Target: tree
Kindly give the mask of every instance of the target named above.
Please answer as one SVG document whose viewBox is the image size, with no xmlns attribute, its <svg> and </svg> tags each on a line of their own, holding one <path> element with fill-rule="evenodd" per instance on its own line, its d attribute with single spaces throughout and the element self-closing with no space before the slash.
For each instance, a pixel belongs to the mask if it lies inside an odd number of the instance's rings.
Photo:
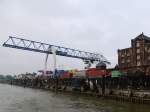
<svg viewBox="0 0 150 112">
<path fill-rule="evenodd" d="M 0 79 L 5 79 L 5 76 L 4 75 L 0 75 Z"/>
<path fill-rule="evenodd" d="M 13 78 L 14 77 L 10 75 L 6 75 L 6 79 L 8 80 L 12 80 Z"/>
</svg>

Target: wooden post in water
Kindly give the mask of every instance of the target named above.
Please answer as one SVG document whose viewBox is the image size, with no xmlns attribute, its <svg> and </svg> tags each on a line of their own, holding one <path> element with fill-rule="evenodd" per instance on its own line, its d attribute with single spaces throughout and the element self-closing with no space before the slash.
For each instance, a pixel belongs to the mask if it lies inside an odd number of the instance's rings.
<svg viewBox="0 0 150 112">
<path fill-rule="evenodd" d="M 104 97 L 105 93 L 105 76 L 103 74 L 102 79 L 102 94 Z"/>
</svg>

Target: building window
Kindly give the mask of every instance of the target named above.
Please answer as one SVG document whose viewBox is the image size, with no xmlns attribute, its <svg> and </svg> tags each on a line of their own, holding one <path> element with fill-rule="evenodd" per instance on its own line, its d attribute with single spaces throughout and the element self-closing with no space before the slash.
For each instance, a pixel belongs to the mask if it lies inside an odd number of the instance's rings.
<svg viewBox="0 0 150 112">
<path fill-rule="evenodd" d="M 150 56 L 148 56 L 148 60 L 150 60 Z"/>
<path fill-rule="evenodd" d="M 128 59 L 127 62 L 130 63 L 130 59 Z"/>
<path fill-rule="evenodd" d="M 140 66 L 141 64 L 141 62 L 139 61 L 137 61 L 137 66 Z"/>
<path fill-rule="evenodd" d="M 137 49 L 137 53 L 140 53 L 140 49 Z"/>
<path fill-rule="evenodd" d="M 130 56 L 130 53 L 128 51 L 127 56 Z"/>
<path fill-rule="evenodd" d="M 140 59 L 140 55 L 137 55 L 137 60 L 139 60 Z"/>
<path fill-rule="evenodd" d="M 124 54 L 122 54 L 121 57 L 124 57 Z"/>
<path fill-rule="evenodd" d="M 145 47 L 145 51 L 147 52 L 147 47 Z"/>
<path fill-rule="evenodd" d="M 124 58 L 123 60 L 122 58 L 121 63 L 125 63 Z"/>
<path fill-rule="evenodd" d="M 140 43 L 138 41 L 136 44 L 136 47 L 140 47 Z"/>
</svg>

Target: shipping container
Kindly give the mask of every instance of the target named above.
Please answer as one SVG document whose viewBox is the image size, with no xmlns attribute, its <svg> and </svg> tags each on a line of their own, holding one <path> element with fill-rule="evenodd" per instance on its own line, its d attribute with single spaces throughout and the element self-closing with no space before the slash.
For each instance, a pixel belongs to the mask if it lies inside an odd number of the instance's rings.
<svg viewBox="0 0 150 112">
<path fill-rule="evenodd" d="M 74 70 L 69 70 L 69 73 L 75 74 L 78 70 L 76 69 L 72 69 Z"/>
<path fill-rule="evenodd" d="M 119 71 L 115 70 L 111 72 L 111 76 L 112 78 L 116 78 L 122 76 L 123 74 Z"/>
<path fill-rule="evenodd" d="M 73 78 L 86 78 L 86 70 L 79 70 L 81 71 L 76 71 L 74 75 L 73 74 Z"/>
<path fill-rule="evenodd" d="M 65 71 L 63 70 L 56 70 L 56 75 L 59 76 L 63 75 Z"/>
<path fill-rule="evenodd" d="M 108 76 L 107 71 L 106 70 L 102 70 L 94 68 L 91 68 L 87 70 L 86 73 L 87 77 L 90 78 L 100 78 L 104 76 L 106 76 L 104 77 Z"/>
<path fill-rule="evenodd" d="M 46 71 L 46 74 L 53 74 L 53 71 Z M 40 70 L 37 72 L 44 74 L 45 71 L 44 70 Z"/>
<path fill-rule="evenodd" d="M 63 75 L 60 76 L 60 79 L 65 79 L 72 78 L 73 75 L 67 71 L 65 71 Z"/>
</svg>

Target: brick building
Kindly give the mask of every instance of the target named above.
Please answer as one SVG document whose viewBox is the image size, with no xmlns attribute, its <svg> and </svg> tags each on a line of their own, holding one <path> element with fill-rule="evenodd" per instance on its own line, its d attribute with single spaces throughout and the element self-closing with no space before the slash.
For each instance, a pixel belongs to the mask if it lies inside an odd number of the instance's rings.
<svg viewBox="0 0 150 112">
<path fill-rule="evenodd" d="M 120 69 L 127 72 L 129 70 L 133 70 L 138 69 L 142 71 L 147 75 L 150 73 L 150 37 L 145 36 L 143 33 L 141 34 L 135 38 L 131 40 L 131 47 L 124 49 L 119 49 L 118 52 L 118 65 Z"/>
</svg>

